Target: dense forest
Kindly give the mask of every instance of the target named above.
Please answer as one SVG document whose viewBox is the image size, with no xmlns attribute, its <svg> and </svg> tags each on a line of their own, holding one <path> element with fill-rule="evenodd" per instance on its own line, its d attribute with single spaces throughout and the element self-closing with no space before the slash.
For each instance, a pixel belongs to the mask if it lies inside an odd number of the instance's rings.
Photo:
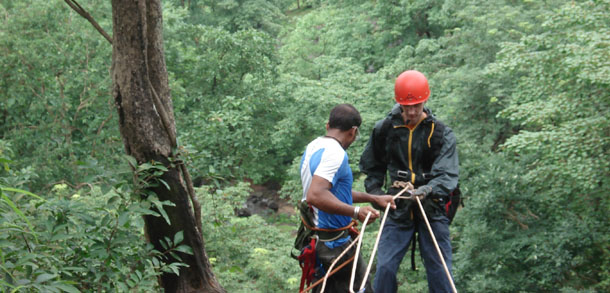
<svg viewBox="0 0 610 293">
<path fill-rule="evenodd" d="M 287 204 L 294 204 L 302 196 L 297 164 L 307 142 L 323 134 L 330 109 L 338 103 L 352 103 L 363 116 L 362 137 L 348 149 L 356 190 L 363 190 L 364 175 L 358 171 L 358 160 L 375 122 L 384 117 L 394 104 L 393 83 L 398 73 L 412 68 L 427 74 L 432 92 L 427 107 L 457 135 L 460 161 L 460 185 L 466 201 L 451 226 L 454 253 L 453 270 L 456 287 L 460 292 L 610 292 L 610 1 L 454 0 L 300 0 L 174 0 L 162 2 L 163 44 L 178 144 L 174 149 L 190 172 L 201 209 L 202 232 L 207 256 L 219 284 L 228 292 L 297 292 L 302 271 L 290 254 L 299 220 L 294 213 L 262 213 L 245 217 L 237 215 L 257 186 L 272 186 Z M 151 187 L 167 184 L 158 178 L 170 167 L 158 161 L 141 162 L 126 154 L 112 85 L 113 47 L 91 23 L 66 4 L 77 1 L 0 0 L 0 292 L 160 292 L 159 275 L 180 273 L 186 265 L 180 258 L 193 253 L 181 231 L 161 240 L 162 249 L 149 243 L 143 219 L 148 216 L 172 223 L 164 209 L 175 204 L 149 193 Z M 109 0 L 81 0 L 77 3 L 110 35 L 113 31 L 113 8 Z M 406 257 L 399 273 L 399 292 L 427 292 L 424 270 L 412 271 Z M 368 260 L 379 222 L 368 229 L 362 251 Z"/>
</svg>

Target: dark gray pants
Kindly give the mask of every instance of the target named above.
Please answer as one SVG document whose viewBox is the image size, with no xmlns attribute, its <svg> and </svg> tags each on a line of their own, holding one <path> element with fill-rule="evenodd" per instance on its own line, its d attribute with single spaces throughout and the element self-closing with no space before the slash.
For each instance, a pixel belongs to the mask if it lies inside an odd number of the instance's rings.
<svg viewBox="0 0 610 293">
<path fill-rule="evenodd" d="M 374 282 L 374 287 L 377 292 L 389 293 L 393 293 L 397 292 L 397 280 L 396 275 L 401 262 L 407 251 L 410 243 L 414 238 L 415 228 L 413 227 L 408 229 L 390 219 L 389 218 L 385 224 L 379 245 L 376 274 Z M 419 247 L 425 268 L 430 293 L 438 293 L 453 292 L 450 283 L 426 225 L 422 219 L 415 222 L 419 232 Z M 430 224 L 449 270 L 451 274 L 452 260 L 452 251 L 449 230 L 449 221 L 445 216 L 440 219 L 431 221 Z"/>
<path fill-rule="evenodd" d="M 349 287 L 353 265 L 352 261 L 336 273 L 329 277 L 326 283 L 325 292 L 349 292 Z M 317 242 L 316 251 L 318 257 L 327 273 L 330 266 L 333 262 L 345 249 L 350 244 L 352 239 L 341 246 L 331 249 L 326 246 L 323 242 Z M 362 257 L 358 256 L 358 261 L 354 284 L 354 291 L 358 292 L 366 272 L 366 267 L 368 263 L 363 261 Z M 356 251 L 356 244 L 334 265 L 333 270 L 352 257 Z M 373 292 L 369 277 L 367 278 L 367 283 L 365 287 L 365 293 Z M 313 292 L 320 292 L 322 288 L 322 283 L 314 288 Z M 323 278 L 324 276 L 319 277 Z"/>
</svg>

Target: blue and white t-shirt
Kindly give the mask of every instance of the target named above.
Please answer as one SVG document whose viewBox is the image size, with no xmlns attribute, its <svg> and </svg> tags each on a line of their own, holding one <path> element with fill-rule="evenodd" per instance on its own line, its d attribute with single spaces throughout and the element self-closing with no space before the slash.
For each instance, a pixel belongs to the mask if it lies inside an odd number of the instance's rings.
<svg viewBox="0 0 610 293">
<path fill-rule="evenodd" d="M 332 185 L 330 192 L 341 201 L 352 206 L 353 201 L 352 196 L 352 188 L 353 178 L 352 171 L 348 162 L 348 155 L 336 139 L 328 137 L 319 137 L 311 142 L 307 147 L 302 157 L 300 169 L 303 188 L 303 192 L 302 201 L 306 200 L 307 193 L 314 175 L 324 178 Z M 336 229 L 347 226 L 351 221 L 351 217 L 342 215 L 330 214 L 313 207 L 314 211 L 314 222 L 318 228 Z M 348 237 L 325 243 L 330 249 L 341 245 L 349 239 L 349 235 Z"/>
</svg>

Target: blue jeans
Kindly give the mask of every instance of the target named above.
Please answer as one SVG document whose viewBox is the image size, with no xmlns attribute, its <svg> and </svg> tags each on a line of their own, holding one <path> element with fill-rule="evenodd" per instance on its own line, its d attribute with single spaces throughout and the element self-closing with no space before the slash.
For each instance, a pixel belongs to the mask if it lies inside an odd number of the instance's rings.
<svg viewBox="0 0 610 293">
<path fill-rule="evenodd" d="M 401 262 L 407 251 L 415 232 L 415 228 L 406 229 L 399 224 L 388 218 L 383 229 L 379 245 L 379 249 L 377 257 L 377 266 L 374 283 L 374 291 L 377 293 L 390 293 L 397 292 L 397 283 L 396 274 Z M 451 286 L 439 256 L 424 220 L 422 219 L 416 219 L 415 227 L 417 227 L 419 235 L 419 248 L 426 270 L 429 292 L 452 292 Z M 452 256 L 450 239 L 449 234 L 449 221 L 445 216 L 440 219 L 435 221 L 430 221 L 433 232 L 448 268 L 451 274 L 452 260 Z"/>
</svg>

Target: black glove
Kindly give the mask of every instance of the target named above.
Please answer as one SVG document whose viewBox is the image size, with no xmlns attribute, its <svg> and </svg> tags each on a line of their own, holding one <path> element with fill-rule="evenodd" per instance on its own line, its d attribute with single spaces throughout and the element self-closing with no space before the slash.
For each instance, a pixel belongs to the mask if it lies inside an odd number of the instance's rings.
<svg viewBox="0 0 610 293">
<path fill-rule="evenodd" d="M 418 197 L 421 200 L 425 199 L 425 197 L 431 193 L 432 189 L 431 187 L 427 185 L 425 185 L 418 187 L 413 193 L 413 195 Z"/>
</svg>

